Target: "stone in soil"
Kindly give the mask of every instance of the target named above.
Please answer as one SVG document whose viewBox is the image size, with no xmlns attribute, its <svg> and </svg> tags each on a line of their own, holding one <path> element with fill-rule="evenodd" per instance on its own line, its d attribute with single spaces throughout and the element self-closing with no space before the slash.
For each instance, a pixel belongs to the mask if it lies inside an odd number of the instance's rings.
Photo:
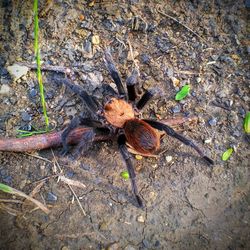
<svg viewBox="0 0 250 250">
<path fill-rule="evenodd" d="M 7 84 L 3 84 L 0 89 L 0 95 L 9 95 L 11 91 L 11 89 Z"/>
<path fill-rule="evenodd" d="M 22 112 L 21 115 L 23 121 L 26 122 L 31 121 L 32 117 L 29 113 L 25 112 Z"/>
<path fill-rule="evenodd" d="M 208 120 L 209 125 L 211 126 L 215 126 L 217 123 L 217 118 L 210 118 L 212 119 Z"/>
<path fill-rule="evenodd" d="M 38 94 L 36 93 L 38 93 L 36 89 L 32 88 L 29 93 L 30 97 L 33 98 Z"/>
<path fill-rule="evenodd" d="M 175 107 L 171 108 L 172 112 L 174 113 L 178 113 L 182 110 L 181 109 L 180 105 L 176 105 Z"/>
<path fill-rule="evenodd" d="M 150 56 L 146 54 L 142 54 L 140 57 L 142 63 L 145 64 L 149 64 L 151 59 L 150 60 Z"/>
<path fill-rule="evenodd" d="M 27 73 L 29 69 L 28 67 L 16 64 L 11 65 L 13 66 L 8 66 L 7 69 L 11 76 L 13 77 L 14 81 L 18 80 L 18 79 L 27 74 Z"/>
</svg>

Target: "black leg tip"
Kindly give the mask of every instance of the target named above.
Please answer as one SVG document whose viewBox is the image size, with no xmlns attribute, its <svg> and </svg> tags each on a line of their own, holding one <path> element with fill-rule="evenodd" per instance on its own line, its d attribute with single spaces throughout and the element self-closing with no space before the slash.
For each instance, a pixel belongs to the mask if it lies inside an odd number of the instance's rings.
<svg viewBox="0 0 250 250">
<path fill-rule="evenodd" d="M 142 200 L 139 195 L 136 195 L 137 207 L 142 208 L 143 208 L 143 204 Z"/>
<path fill-rule="evenodd" d="M 204 156 L 203 159 L 210 165 L 214 165 L 214 161 L 208 157 L 206 156 Z"/>
</svg>

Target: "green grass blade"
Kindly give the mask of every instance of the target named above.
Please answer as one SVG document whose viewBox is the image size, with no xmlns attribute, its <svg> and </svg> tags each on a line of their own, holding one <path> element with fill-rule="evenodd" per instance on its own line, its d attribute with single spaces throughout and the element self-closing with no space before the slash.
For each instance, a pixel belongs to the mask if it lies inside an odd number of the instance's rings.
<svg viewBox="0 0 250 250">
<path fill-rule="evenodd" d="M 38 0 L 34 0 L 34 4 L 33 8 L 34 12 L 34 38 L 35 36 L 34 45 L 35 54 L 37 66 L 37 78 L 39 86 L 40 93 L 41 99 L 41 103 L 44 117 L 46 126 L 46 130 L 48 130 L 49 126 L 49 120 L 47 115 L 46 104 L 44 93 L 44 89 L 42 81 L 41 68 L 40 52 L 39 47 L 39 28 L 38 9 Z"/>
<path fill-rule="evenodd" d="M 247 112 L 244 120 L 244 130 L 246 133 L 250 133 L 250 112 Z"/>
<path fill-rule="evenodd" d="M 11 187 L 6 185 L 2 183 L 0 183 L 0 190 L 6 193 L 13 193 L 13 191 Z"/>
<path fill-rule="evenodd" d="M 43 134 L 50 131 L 51 130 L 43 130 L 33 131 L 17 130 L 18 134 L 17 137 L 20 138 L 27 137 L 39 134 Z"/>
</svg>

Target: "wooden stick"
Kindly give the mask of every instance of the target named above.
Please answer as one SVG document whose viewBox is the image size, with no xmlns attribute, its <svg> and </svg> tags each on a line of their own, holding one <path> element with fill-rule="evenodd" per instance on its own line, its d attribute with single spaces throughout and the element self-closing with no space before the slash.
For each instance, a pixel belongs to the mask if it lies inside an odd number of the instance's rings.
<svg viewBox="0 0 250 250">
<path fill-rule="evenodd" d="M 23 152 L 29 152 L 54 147 L 58 147 L 62 145 L 61 135 L 63 131 L 58 131 L 60 132 L 55 132 L 46 134 L 42 134 L 29 137 L 19 138 L 0 138 L 0 151 Z M 74 130 L 69 134 L 68 143 L 71 144 L 76 144 L 81 140 L 82 136 L 82 134 L 86 133 L 90 128 L 82 127 L 81 128 L 77 128 Z M 97 141 L 102 141 L 111 139 L 110 136 L 103 136 L 97 135 L 94 140 Z"/>
</svg>

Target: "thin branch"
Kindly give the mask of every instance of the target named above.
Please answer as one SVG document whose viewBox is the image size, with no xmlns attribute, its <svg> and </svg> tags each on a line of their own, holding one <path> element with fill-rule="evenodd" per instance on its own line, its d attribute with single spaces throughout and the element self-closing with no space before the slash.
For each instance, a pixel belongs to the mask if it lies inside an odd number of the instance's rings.
<svg viewBox="0 0 250 250">
<path fill-rule="evenodd" d="M 85 217 L 86 215 L 86 213 L 81 204 L 79 199 L 73 189 L 69 183 L 68 185 L 71 191 L 75 197 L 78 203 L 78 205 L 79 205 L 82 212 Z"/>
<path fill-rule="evenodd" d="M 43 71 L 53 71 L 59 73 L 70 74 L 70 73 L 75 70 L 73 70 L 67 67 L 61 66 L 45 65 L 41 65 L 40 68 Z M 20 62 L 17 64 L 24 66 L 28 67 L 28 68 L 33 70 L 37 70 L 37 65 L 32 63 L 24 62 Z"/>
<path fill-rule="evenodd" d="M 48 159 L 43 157 L 42 157 L 38 155 L 28 153 L 24 153 L 27 155 L 38 159 L 51 163 L 53 162 Z"/>
<path fill-rule="evenodd" d="M 6 203 L 23 203 L 23 201 L 14 199 L 0 199 L 0 204 L 1 202 Z"/>
<path fill-rule="evenodd" d="M 71 186 L 72 185 L 72 181 L 68 181 L 70 180 L 68 178 L 60 176 L 58 180 L 60 180 L 60 179 L 65 182 L 66 182 L 71 191 L 76 199 L 79 206 L 84 216 L 86 216 L 86 213 L 81 204 L 79 199 Z M 53 150 L 52 149 L 53 158 L 54 156 L 55 163 L 58 167 L 59 168 L 61 173 L 63 172 L 63 171 L 54 154 Z M 81 185 L 82 188 L 83 186 L 86 187 L 85 185 L 81 183 L 79 181 L 78 185 L 80 183 Z M 65 180 L 67 179 L 67 181 Z"/>
<path fill-rule="evenodd" d="M 65 177 L 66 176 L 59 176 L 59 181 L 61 181 L 69 185 L 81 188 L 86 188 L 86 185 L 85 185 L 79 181 L 73 180 L 70 179 Z"/>
</svg>

